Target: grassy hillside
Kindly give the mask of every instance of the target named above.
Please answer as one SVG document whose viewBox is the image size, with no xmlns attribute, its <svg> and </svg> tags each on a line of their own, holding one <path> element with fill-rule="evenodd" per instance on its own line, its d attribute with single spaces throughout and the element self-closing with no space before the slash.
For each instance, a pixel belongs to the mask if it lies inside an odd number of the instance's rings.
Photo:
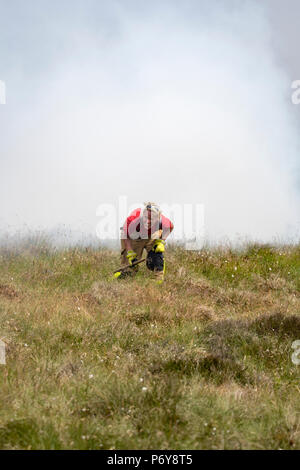
<svg viewBox="0 0 300 470">
<path fill-rule="evenodd" d="M 71 249 L 53 253 L 46 247 L 20 247 L 15 252 L 2 250 L 0 260 L 0 337 L 6 341 L 7 365 L 0 365 L 0 449 L 161 449 L 300 449 L 300 366 L 293 365 L 291 343 L 300 338 L 300 246 L 276 248 L 252 245 L 240 253 L 227 249 L 194 253 L 168 247 L 166 282 L 160 286 L 152 280 L 144 265 L 135 279 L 111 281 L 111 273 L 119 264 L 118 253 L 106 250 Z"/>
</svg>

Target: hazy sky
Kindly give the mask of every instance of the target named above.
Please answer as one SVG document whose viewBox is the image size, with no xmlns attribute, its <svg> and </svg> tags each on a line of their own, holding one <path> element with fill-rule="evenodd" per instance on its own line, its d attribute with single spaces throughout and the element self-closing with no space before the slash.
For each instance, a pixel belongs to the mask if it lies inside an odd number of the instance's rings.
<svg viewBox="0 0 300 470">
<path fill-rule="evenodd" d="M 201 203 L 205 204 L 207 233 L 209 237 L 245 237 L 266 240 L 292 237 L 299 228 L 300 107 L 291 103 L 291 82 L 300 78 L 299 31 L 300 4 L 298 0 L 224 1 L 178 0 L 0 0 L 0 80 L 5 81 L 7 90 L 6 105 L 0 105 L 0 230 L 52 228 L 62 225 L 94 234 L 98 221 L 96 213 L 99 204 L 117 204 L 119 196 L 126 195 L 130 204 L 151 199 L 160 203 Z"/>
</svg>

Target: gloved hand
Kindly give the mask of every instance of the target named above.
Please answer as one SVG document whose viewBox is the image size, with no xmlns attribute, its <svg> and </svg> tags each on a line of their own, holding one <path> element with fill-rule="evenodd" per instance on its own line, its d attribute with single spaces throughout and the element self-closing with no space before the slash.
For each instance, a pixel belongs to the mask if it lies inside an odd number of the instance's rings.
<svg viewBox="0 0 300 470">
<path fill-rule="evenodd" d="M 165 241 L 161 239 L 158 239 L 154 241 L 153 248 L 152 248 L 155 253 L 164 253 L 165 249 Z"/>
<path fill-rule="evenodd" d="M 137 254 L 132 250 L 130 250 L 128 251 L 126 256 L 130 265 L 131 265 L 135 262 L 138 261 L 137 256 Z"/>
<path fill-rule="evenodd" d="M 123 274 L 121 273 L 123 272 L 119 271 L 115 273 L 114 272 L 113 279 L 117 279 Z"/>
</svg>

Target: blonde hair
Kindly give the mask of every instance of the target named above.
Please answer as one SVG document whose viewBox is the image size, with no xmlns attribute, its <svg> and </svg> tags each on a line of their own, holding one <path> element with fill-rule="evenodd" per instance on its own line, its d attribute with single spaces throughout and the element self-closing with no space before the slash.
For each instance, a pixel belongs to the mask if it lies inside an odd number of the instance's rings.
<svg viewBox="0 0 300 470">
<path fill-rule="evenodd" d="M 159 215 L 161 214 L 161 210 L 160 208 L 156 203 L 149 201 L 144 203 L 144 211 L 149 210 L 155 214 Z"/>
</svg>

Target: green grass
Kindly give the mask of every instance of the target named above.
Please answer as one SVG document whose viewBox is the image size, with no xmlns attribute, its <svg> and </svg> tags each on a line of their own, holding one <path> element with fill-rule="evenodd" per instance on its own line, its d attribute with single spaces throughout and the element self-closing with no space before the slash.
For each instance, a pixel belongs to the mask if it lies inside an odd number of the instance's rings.
<svg viewBox="0 0 300 470">
<path fill-rule="evenodd" d="M 300 449 L 300 367 L 291 362 L 292 342 L 300 338 L 300 246 L 273 247 L 266 245 L 251 245 L 240 251 L 229 249 L 204 249 L 198 253 L 170 247 L 166 250 L 167 270 L 165 283 L 159 287 L 143 265 L 135 278 L 114 282 L 110 275 L 119 263 L 118 253 L 103 249 L 67 249 L 55 252 L 48 247 L 31 245 L 0 251 L 0 336 L 6 343 L 6 365 L 0 365 L 0 449 Z"/>
</svg>

